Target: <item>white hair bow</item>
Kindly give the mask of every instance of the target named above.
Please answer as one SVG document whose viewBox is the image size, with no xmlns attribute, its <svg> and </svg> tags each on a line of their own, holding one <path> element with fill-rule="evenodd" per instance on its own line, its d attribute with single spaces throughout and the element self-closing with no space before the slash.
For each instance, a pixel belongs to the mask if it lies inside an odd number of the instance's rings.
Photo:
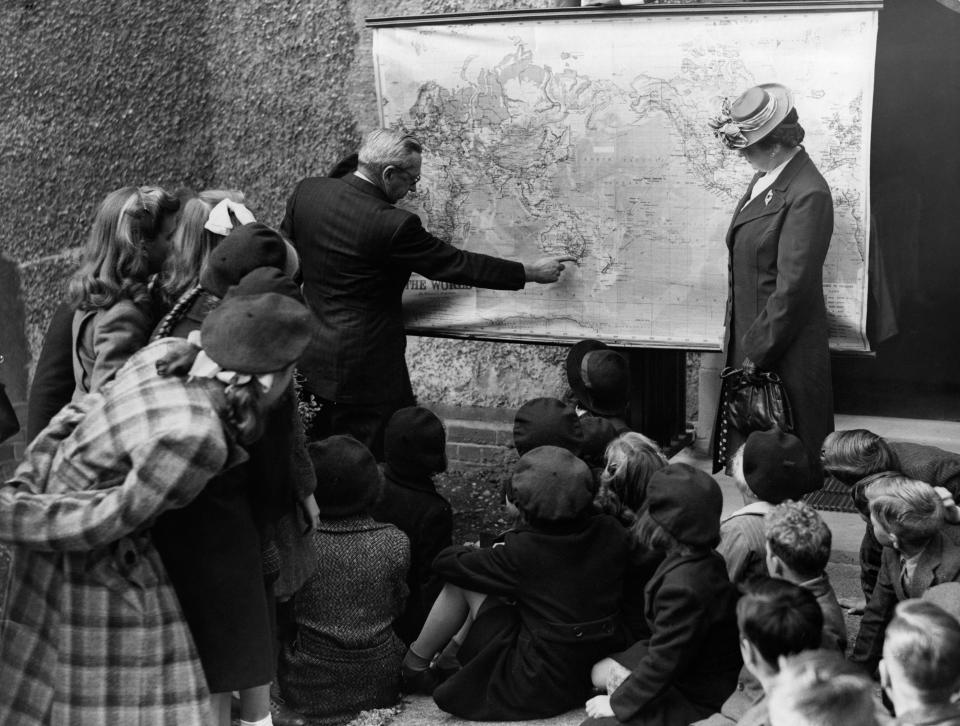
<svg viewBox="0 0 960 726">
<path fill-rule="evenodd" d="M 233 228 L 233 223 L 230 216 L 231 211 L 239 223 L 243 225 L 256 222 L 254 215 L 242 204 L 224 198 L 212 209 L 204 226 L 206 230 L 225 237 Z"/>
</svg>

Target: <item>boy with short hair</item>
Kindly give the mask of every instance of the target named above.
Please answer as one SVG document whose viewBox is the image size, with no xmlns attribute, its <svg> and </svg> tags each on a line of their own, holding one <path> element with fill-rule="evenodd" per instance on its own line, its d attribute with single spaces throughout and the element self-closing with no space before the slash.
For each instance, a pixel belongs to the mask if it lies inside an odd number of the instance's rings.
<svg viewBox="0 0 960 726">
<path fill-rule="evenodd" d="M 887 628 L 880 667 L 881 684 L 895 707 L 899 725 L 960 726 L 960 703 L 950 702 L 960 688 L 960 623 L 938 606 L 922 600 L 911 599 L 897 604 L 894 617 Z"/>
<path fill-rule="evenodd" d="M 769 726 L 879 726 L 883 722 L 878 719 L 879 705 L 873 696 L 873 683 L 858 667 L 845 660 L 842 655 L 832 650 L 818 650 L 805 652 L 781 660 L 779 675 L 772 681 L 768 699 Z"/>
<path fill-rule="evenodd" d="M 695 723 L 694 726 L 725 726 L 734 724 L 750 726 L 760 726 L 768 723 L 766 695 L 772 680 L 779 671 L 779 658 L 819 647 L 823 623 L 823 616 L 819 605 L 813 595 L 806 589 L 782 579 L 766 578 L 752 580 L 746 593 L 738 601 L 736 610 L 744 668 L 738 687 L 722 706 L 720 712 Z M 746 679 L 754 686 L 748 689 L 741 687 Z"/>
<path fill-rule="evenodd" d="M 875 672 L 882 653 L 885 628 L 892 618 L 896 604 L 900 601 L 921 596 L 933 585 L 960 580 L 960 526 L 945 523 L 945 507 L 942 499 L 931 485 L 898 475 L 893 475 L 877 479 L 866 488 L 872 526 L 877 539 L 883 547 L 881 566 L 877 583 L 863 616 L 851 660 L 864 665 L 871 674 Z"/>
<path fill-rule="evenodd" d="M 798 499 L 810 489 L 811 471 L 805 447 L 799 438 L 775 427 L 767 431 L 753 431 L 734 456 L 732 464 L 734 480 L 743 498 L 744 506 L 721 522 L 721 541 L 717 550 L 725 559 L 731 583 L 740 584 L 754 577 L 766 576 L 766 545 L 763 518 L 775 505 L 789 499 Z"/>
<path fill-rule="evenodd" d="M 766 564 L 770 575 L 797 584 L 811 592 L 816 599 L 823 614 L 824 627 L 821 641 L 823 648 L 836 647 L 841 654 L 847 650 L 847 634 L 844 615 L 825 569 L 831 553 L 832 533 L 820 515 L 810 506 L 802 502 L 789 501 L 780 504 L 764 516 L 764 527 L 766 542 Z"/>
</svg>

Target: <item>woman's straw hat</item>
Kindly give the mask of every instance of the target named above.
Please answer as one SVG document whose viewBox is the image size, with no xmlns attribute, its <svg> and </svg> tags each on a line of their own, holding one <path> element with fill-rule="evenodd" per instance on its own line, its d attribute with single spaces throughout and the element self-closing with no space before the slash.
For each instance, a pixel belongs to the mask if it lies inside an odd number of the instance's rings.
<svg viewBox="0 0 960 726">
<path fill-rule="evenodd" d="M 724 99 L 720 114 L 712 119 L 708 123 L 721 143 L 732 149 L 741 149 L 749 147 L 769 134 L 784 120 L 794 106 L 792 92 L 782 84 L 768 83 L 749 88 L 731 103 L 728 99 Z"/>
</svg>

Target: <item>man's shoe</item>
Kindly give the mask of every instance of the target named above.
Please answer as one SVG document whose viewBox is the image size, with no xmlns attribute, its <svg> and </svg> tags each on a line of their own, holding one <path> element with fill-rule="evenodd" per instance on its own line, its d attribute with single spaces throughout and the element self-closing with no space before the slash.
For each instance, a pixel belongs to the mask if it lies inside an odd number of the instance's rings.
<svg viewBox="0 0 960 726">
<path fill-rule="evenodd" d="M 270 710 L 274 726 L 306 726 L 308 721 L 301 715 L 287 706 L 281 697 L 270 696 Z"/>
</svg>

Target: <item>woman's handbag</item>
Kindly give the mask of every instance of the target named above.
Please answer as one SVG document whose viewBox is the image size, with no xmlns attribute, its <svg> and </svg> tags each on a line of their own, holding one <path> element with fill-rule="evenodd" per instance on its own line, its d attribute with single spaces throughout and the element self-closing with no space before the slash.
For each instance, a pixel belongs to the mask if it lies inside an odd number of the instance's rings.
<svg viewBox="0 0 960 726">
<path fill-rule="evenodd" d="M 765 431 L 776 425 L 785 432 L 792 432 L 794 427 L 791 406 L 785 389 L 779 376 L 775 373 L 763 371 L 748 371 L 728 367 L 721 372 L 723 404 L 729 424 L 745 435 L 758 430 Z"/>
<path fill-rule="evenodd" d="M 20 424 L 14 408 L 6 392 L 4 385 L 0 382 L 0 443 L 14 435 L 20 430 Z"/>
</svg>

